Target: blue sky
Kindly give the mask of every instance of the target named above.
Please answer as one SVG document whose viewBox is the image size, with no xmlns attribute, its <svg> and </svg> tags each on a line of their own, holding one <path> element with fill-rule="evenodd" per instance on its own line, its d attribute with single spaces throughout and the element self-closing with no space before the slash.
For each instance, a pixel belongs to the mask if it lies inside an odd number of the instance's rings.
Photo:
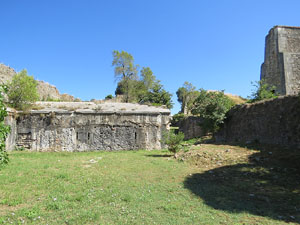
<svg viewBox="0 0 300 225">
<path fill-rule="evenodd" d="M 174 108 L 171 112 L 176 113 L 179 109 L 179 105 L 176 99 L 176 90 L 186 81 L 193 83 L 196 87 L 212 90 L 220 90 L 245 97 L 250 96 L 252 88 L 251 81 L 259 80 L 261 63 L 263 62 L 265 37 L 270 29 L 276 25 L 300 26 L 300 0 L 226 0 L 213 1 L 191 0 L 180 1 L 172 0 L 106 0 L 0 0 L 0 62 L 12 67 L 19 71 L 25 68 L 37 79 L 46 81 L 56 86 L 61 93 L 68 93 L 83 100 L 102 99 L 109 94 L 114 94 L 116 86 L 112 64 L 112 50 L 123 50 L 132 54 L 137 65 L 144 66 L 149 66 L 167 90 L 173 94 Z"/>
</svg>

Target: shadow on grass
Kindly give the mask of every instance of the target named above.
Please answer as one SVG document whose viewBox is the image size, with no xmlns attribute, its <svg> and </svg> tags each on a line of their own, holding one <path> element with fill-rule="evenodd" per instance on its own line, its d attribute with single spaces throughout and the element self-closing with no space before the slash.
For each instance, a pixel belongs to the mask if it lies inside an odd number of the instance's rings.
<svg viewBox="0 0 300 225">
<path fill-rule="evenodd" d="M 255 215 L 267 217 L 277 220 L 288 222 L 296 222 L 300 223 L 300 150 L 283 150 L 267 147 L 261 147 L 259 153 L 252 154 L 249 159 L 249 163 L 220 167 L 201 173 L 194 174 L 186 178 L 184 183 L 185 187 L 205 201 L 206 204 L 216 209 L 227 211 L 231 213 L 246 212 Z"/>
<path fill-rule="evenodd" d="M 174 155 L 170 154 L 166 154 L 162 155 L 158 154 L 150 154 L 148 155 L 148 154 L 144 156 L 151 157 L 171 157 Z"/>
</svg>

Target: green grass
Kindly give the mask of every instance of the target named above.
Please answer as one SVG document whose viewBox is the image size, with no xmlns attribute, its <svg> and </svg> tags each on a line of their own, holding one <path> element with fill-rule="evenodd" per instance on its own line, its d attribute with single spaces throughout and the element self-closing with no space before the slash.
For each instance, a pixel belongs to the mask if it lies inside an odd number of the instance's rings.
<svg viewBox="0 0 300 225">
<path fill-rule="evenodd" d="M 167 151 L 125 151 L 121 152 L 55 153 L 17 152 L 10 153 L 10 163 L 0 170 L 0 223 L 27 224 L 283 224 L 284 220 L 275 218 L 271 215 L 260 216 L 250 210 L 240 211 L 228 210 L 224 207 L 220 209 L 207 203 L 207 199 L 193 189 L 193 181 L 189 188 L 190 180 L 201 174 L 205 174 L 200 180 L 207 179 L 207 184 L 211 190 L 210 195 L 214 195 L 214 190 L 218 191 L 212 181 L 212 177 L 208 177 L 207 172 L 198 167 L 186 162 L 181 162 L 170 157 L 166 157 Z M 223 195 L 222 201 L 226 206 L 226 199 Z M 226 185 L 226 191 L 235 191 L 229 189 Z"/>
</svg>

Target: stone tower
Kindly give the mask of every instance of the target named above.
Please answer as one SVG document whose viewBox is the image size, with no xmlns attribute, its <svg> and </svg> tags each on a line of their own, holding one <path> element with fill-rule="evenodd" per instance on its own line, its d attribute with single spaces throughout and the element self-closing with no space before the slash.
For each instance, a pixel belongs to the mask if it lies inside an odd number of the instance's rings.
<svg viewBox="0 0 300 225">
<path fill-rule="evenodd" d="M 276 92 L 281 95 L 294 95 L 300 93 L 300 27 L 282 26 L 276 26 L 271 29 L 266 37 L 265 43 L 265 55 L 264 62 L 261 67 L 261 79 L 263 79 L 270 85 L 276 87 Z"/>
</svg>

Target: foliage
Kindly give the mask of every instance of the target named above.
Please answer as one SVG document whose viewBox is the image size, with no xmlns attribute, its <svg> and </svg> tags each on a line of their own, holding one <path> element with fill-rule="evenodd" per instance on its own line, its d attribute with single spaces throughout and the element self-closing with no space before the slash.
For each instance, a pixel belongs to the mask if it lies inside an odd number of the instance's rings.
<svg viewBox="0 0 300 225">
<path fill-rule="evenodd" d="M 26 70 L 22 70 L 22 71 L 14 76 L 10 84 L 8 84 L 8 93 L 7 93 L 9 104 L 12 107 L 21 110 L 26 110 L 30 108 L 35 101 L 39 100 L 39 96 L 37 90 L 37 82 L 33 77 L 28 75 Z"/>
<path fill-rule="evenodd" d="M 187 82 L 184 82 L 183 86 L 178 89 L 176 93 L 178 102 L 181 103 L 181 113 L 188 114 L 190 113 L 193 107 L 193 104 L 199 93 L 194 86 L 190 83 L 186 81 Z"/>
<path fill-rule="evenodd" d="M 122 81 L 123 83 L 123 87 L 122 91 L 124 92 L 125 98 L 125 102 L 129 102 L 130 100 L 130 90 L 133 88 L 132 81 L 137 80 L 137 74 L 138 66 L 134 65 L 134 60 L 132 55 L 124 51 L 118 52 L 120 51 L 114 50 L 113 53 L 113 60 L 112 64 L 115 68 L 114 72 L 116 80 Z"/>
<path fill-rule="evenodd" d="M 125 102 L 134 102 L 146 104 L 159 105 L 157 106 L 164 105 L 171 109 L 173 104 L 171 98 L 172 95 L 164 89 L 162 84 L 156 78 L 152 71 L 149 67 L 143 67 L 140 72 L 140 77 L 138 71 L 138 66 L 134 66 L 134 60 L 131 54 L 123 51 L 121 53 L 118 51 L 113 51 L 113 61 L 112 65 L 115 66 L 115 78 L 119 81 L 115 93 L 117 95 L 124 95 Z"/>
<path fill-rule="evenodd" d="M 46 97 L 45 101 L 54 102 L 61 102 L 62 100 L 54 98 L 47 96 L 47 99 Z M 42 99 L 42 101 L 43 101 L 43 100 Z"/>
<path fill-rule="evenodd" d="M 185 117 L 186 116 L 182 113 L 179 113 L 175 114 L 172 116 L 171 125 L 174 126 L 178 126 L 180 123 Z"/>
<path fill-rule="evenodd" d="M 172 108 L 173 104 L 171 98 L 172 95 L 164 89 L 162 85 L 161 86 L 160 81 L 155 81 L 152 88 L 146 92 L 146 93 L 143 97 L 138 100 L 143 103 L 149 103 L 153 105 L 159 106 L 164 105 L 168 108 Z"/>
<path fill-rule="evenodd" d="M 270 85 L 266 83 L 266 81 L 262 79 L 262 80 L 252 83 L 255 88 L 253 91 L 252 96 L 251 94 L 249 102 L 251 103 L 265 99 L 270 99 L 275 98 L 278 96 L 275 92 L 276 88 L 275 86 L 270 86 Z"/>
<path fill-rule="evenodd" d="M 229 110 L 234 104 L 234 102 L 227 97 L 224 93 L 223 91 L 219 92 L 211 92 L 201 89 L 200 90 L 199 95 L 195 101 L 195 105 L 192 111 L 193 115 L 197 115 L 204 119 L 203 120 L 203 127 L 205 132 L 214 132 L 218 130 L 220 125 L 221 125 L 226 117 L 226 114 Z"/>
<path fill-rule="evenodd" d="M 3 85 L 1 86 L 0 87 L 0 166 L 8 163 L 9 160 L 8 155 L 5 148 L 5 141 L 7 136 L 10 131 L 10 127 L 6 125 L 5 126 L 4 120 L 7 115 L 6 107 L 4 103 L 4 96 L 3 96 L 7 91 L 7 87 Z"/>
<path fill-rule="evenodd" d="M 106 96 L 105 99 L 106 100 L 113 99 L 113 96 L 110 94 Z"/>
<path fill-rule="evenodd" d="M 140 90 L 140 81 L 135 79 L 131 80 L 122 80 L 118 82 L 117 87 L 115 93 L 115 95 L 121 95 L 125 96 L 124 101 L 127 102 L 138 102 L 138 97 L 137 99 L 138 94 L 137 94 Z"/>
<path fill-rule="evenodd" d="M 182 132 L 178 132 L 178 134 L 174 134 L 176 133 L 172 130 L 168 131 L 170 132 L 166 132 L 163 134 L 162 143 L 168 145 L 168 150 L 174 154 L 178 152 L 182 146 L 181 147 L 181 143 L 184 139 L 184 134 Z"/>
</svg>

